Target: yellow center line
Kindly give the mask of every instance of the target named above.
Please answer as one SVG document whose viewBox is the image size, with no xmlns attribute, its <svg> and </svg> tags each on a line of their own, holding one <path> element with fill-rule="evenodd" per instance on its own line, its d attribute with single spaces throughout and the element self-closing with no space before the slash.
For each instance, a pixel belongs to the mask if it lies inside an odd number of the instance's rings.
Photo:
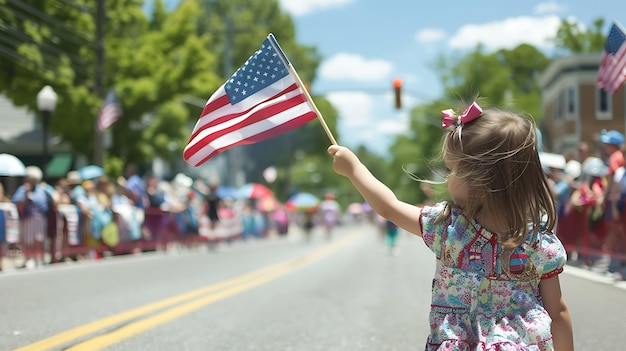
<svg viewBox="0 0 626 351">
<path fill-rule="evenodd" d="M 177 318 L 212 303 L 262 284 L 311 263 L 315 262 L 348 245 L 358 238 L 358 234 L 352 234 L 307 255 L 260 269 L 210 286 L 198 289 L 108 317 L 97 320 L 14 350 L 15 351 L 37 351 L 46 350 L 59 346 L 109 327 L 120 324 L 129 320 L 193 299 L 197 299 L 136 322 L 127 325 L 112 332 L 95 337 L 72 347 L 66 350 L 85 350 L 94 351 L 118 342 Z M 209 295 L 198 299 L 205 294 Z"/>
</svg>

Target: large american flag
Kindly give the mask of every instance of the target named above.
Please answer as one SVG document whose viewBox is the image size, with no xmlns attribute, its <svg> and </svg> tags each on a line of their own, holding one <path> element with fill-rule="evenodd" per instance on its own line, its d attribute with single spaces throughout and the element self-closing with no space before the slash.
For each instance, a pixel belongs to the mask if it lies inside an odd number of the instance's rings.
<svg viewBox="0 0 626 351">
<path fill-rule="evenodd" d="M 115 92 L 112 88 L 107 95 L 107 96 L 97 118 L 97 128 L 99 132 L 103 132 L 120 118 L 122 114 L 122 110 L 116 96 Z"/>
<path fill-rule="evenodd" d="M 617 23 L 613 23 L 604 48 L 600 68 L 598 73 L 597 82 L 598 86 L 607 92 L 614 94 L 620 87 L 626 78 L 626 35 L 621 26 Z"/>
<path fill-rule="evenodd" d="M 316 118 L 316 114 L 307 100 L 304 92 L 299 86 L 296 79 L 288 69 L 289 62 L 271 33 L 264 41 L 260 49 L 253 54 L 208 100 L 194 128 L 188 143 L 183 152 L 183 157 L 186 162 L 194 166 L 199 166 L 217 154 L 238 145 L 255 143 L 270 138 L 298 127 Z"/>
</svg>

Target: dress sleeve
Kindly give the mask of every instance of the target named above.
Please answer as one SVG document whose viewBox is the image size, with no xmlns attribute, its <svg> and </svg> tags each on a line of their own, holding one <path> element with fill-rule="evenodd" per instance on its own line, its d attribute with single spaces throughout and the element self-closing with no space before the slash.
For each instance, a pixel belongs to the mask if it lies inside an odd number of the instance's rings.
<svg viewBox="0 0 626 351">
<path fill-rule="evenodd" d="M 444 240 L 444 234 L 447 226 L 440 223 L 435 223 L 437 219 L 445 208 L 446 203 L 442 202 L 432 206 L 427 206 L 423 207 L 420 217 L 420 221 L 422 232 L 422 237 L 425 243 L 435 254 L 439 258 L 441 253 Z"/>
<path fill-rule="evenodd" d="M 534 246 L 534 255 L 532 255 L 533 262 L 538 271 L 541 276 L 541 279 L 546 279 L 551 278 L 561 273 L 566 262 L 567 258 L 566 252 L 562 244 L 557 237 L 557 236 L 550 233 L 541 233 Z"/>
</svg>

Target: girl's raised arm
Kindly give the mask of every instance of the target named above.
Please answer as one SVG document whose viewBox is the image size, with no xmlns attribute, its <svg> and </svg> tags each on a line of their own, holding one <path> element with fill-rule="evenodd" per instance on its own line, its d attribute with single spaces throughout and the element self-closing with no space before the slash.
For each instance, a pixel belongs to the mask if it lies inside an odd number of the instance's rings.
<svg viewBox="0 0 626 351">
<path fill-rule="evenodd" d="M 355 154 L 348 148 L 336 145 L 333 145 L 328 148 L 328 152 L 334 155 L 333 168 L 339 174 L 348 178 L 375 212 L 407 231 L 420 236 L 422 236 L 420 222 L 421 207 L 415 206 L 398 200 L 394 193 L 385 185 L 372 175 L 370 171 L 363 165 Z"/>
</svg>

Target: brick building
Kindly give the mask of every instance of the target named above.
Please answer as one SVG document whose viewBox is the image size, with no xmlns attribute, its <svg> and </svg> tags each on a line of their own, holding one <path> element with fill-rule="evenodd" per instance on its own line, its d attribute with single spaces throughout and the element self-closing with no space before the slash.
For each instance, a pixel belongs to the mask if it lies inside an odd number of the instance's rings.
<svg viewBox="0 0 626 351">
<path fill-rule="evenodd" d="M 598 140 L 601 130 L 609 130 L 614 129 L 624 133 L 626 129 L 626 92 L 623 86 L 612 95 L 598 89 L 596 84 L 596 80 L 602 54 L 590 54 L 574 55 L 555 60 L 550 65 L 539 77 L 539 85 L 542 91 L 542 100 L 543 122 L 541 127 L 546 151 L 569 155 L 573 155 L 581 141 L 587 142 L 593 155 L 598 152 Z"/>
</svg>

